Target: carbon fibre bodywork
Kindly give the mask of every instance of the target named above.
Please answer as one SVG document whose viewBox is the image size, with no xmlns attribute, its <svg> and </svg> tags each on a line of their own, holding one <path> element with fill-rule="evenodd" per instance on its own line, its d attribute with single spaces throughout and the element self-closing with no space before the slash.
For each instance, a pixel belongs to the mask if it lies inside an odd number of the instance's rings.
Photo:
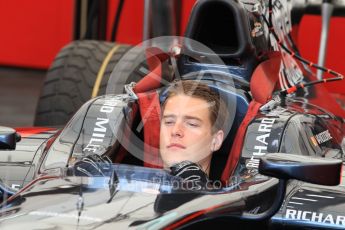
<svg viewBox="0 0 345 230">
<path fill-rule="evenodd" d="M 239 158 L 233 173 L 223 187 L 213 191 L 180 192 L 172 186 L 176 179 L 163 170 L 143 167 L 144 149 L 142 120 L 136 112 L 138 103 L 128 94 L 100 96 L 85 103 L 63 129 L 47 131 L 23 138 L 14 151 L 0 151 L 1 162 L 0 177 L 3 182 L 13 188 L 22 188 L 19 192 L 5 200 L 0 211 L 0 225 L 2 229 L 20 228 L 26 226 L 43 229 L 59 228 L 96 229 L 122 228 L 137 229 L 191 229 L 237 227 L 243 229 L 261 228 L 272 229 L 306 228 L 345 229 L 345 184 L 331 187 L 311 184 L 295 180 L 284 181 L 262 175 L 258 171 L 260 159 L 271 153 L 281 153 L 289 156 L 293 159 L 295 155 L 343 160 L 345 148 L 344 110 L 333 104 L 328 93 L 320 85 L 313 88 L 305 88 L 293 95 L 285 97 L 269 109 L 259 110 L 245 128 Z M 221 177 L 234 142 L 252 101 L 254 91 L 250 84 L 255 68 L 271 57 L 264 52 L 269 46 L 278 51 L 278 42 L 269 37 L 269 29 L 265 25 L 262 16 L 268 12 L 263 1 L 249 1 L 201 0 L 195 8 L 186 35 L 211 47 L 223 60 L 225 65 L 219 66 L 208 63 L 201 64 L 191 58 L 182 55 L 177 64 L 181 70 L 182 80 L 199 80 L 218 92 L 229 107 L 229 131 L 221 149 L 212 156 L 211 177 L 215 182 Z M 112 166 L 119 179 L 117 185 L 108 177 L 79 177 L 67 175 L 68 168 L 88 154 L 109 155 L 114 162 L 122 162 Z M 313 80 L 310 74 L 303 80 L 302 68 L 297 67 L 295 60 L 280 49 L 282 57 L 276 79 L 276 91 L 304 81 L 309 82 Z M 288 1 L 277 1 L 277 26 L 284 37 L 289 31 L 290 23 L 283 27 L 280 23 L 289 18 Z M 211 54 L 195 50 L 189 44 L 185 44 L 184 51 L 205 57 Z M 230 27 L 217 16 L 219 10 L 223 16 L 229 15 Z M 160 88 L 160 100 L 164 100 L 164 88 Z M 214 24 L 219 24 L 224 31 L 214 30 Z M 232 38 L 232 34 L 238 34 L 237 40 Z M 222 33 L 227 39 L 218 38 Z M 209 29 L 213 34 L 203 30 Z"/>
<path fill-rule="evenodd" d="M 344 225 L 345 189 L 343 184 L 335 187 L 314 185 L 293 180 L 288 183 L 285 198 L 280 210 L 269 220 L 249 220 L 243 213 L 258 215 L 267 211 L 274 204 L 278 186 L 277 181 L 269 178 L 258 173 L 258 159 L 269 153 L 282 152 L 288 154 L 295 154 L 342 159 L 344 143 L 339 142 L 344 135 L 342 129 L 343 121 L 311 105 L 307 105 L 297 99 L 288 99 L 284 108 L 280 106 L 270 111 L 260 112 L 248 126 L 240 159 L 235 172 L 227 186 L 218 192 L 202 192 L 190 195 L 162 191 L 162 185 L 156 180 L 166 173 L 162 170 L 156 170 L 135 166 L 127 166 L 131 169 L 123 172 L 118 168 L 117 175 L 128 182 L 120 182 L 117 193 L 110 203 L 106 202 L 109 192 L 107 178 L 78 179 L 78 177 L 65 177 L 63 169 L 87 152 L 81 149 L 89 148 L 95 127 L 104 127 L 104 138 L 96 153 L 101 154 L 118 151 L 123 135 L 114 135 L 114 130 L 124 130 L 136 121 L 130 119 L 132 100 L 125 97 L 108 95 L 94 99 L 86 104 L 60 132 L 51 131 L 24 138 L 15 151 L 1 151 L 2 155 L 6 154 L 27 166 L 26 171 L 20 175 L 13 174 L 11 178 L 25 178 L 16 180 L 8 178 L 6 182 L 24 185 L 24 190 L 3 206 L 0 221 L 2 226 L 10 228 L 26 223 L 41 226 L 75 226 L 78 218 L 76 206 L 82 188 L 85 205 L 83 213 L 79 218 L 79 227 L 102 228 L 102 226 L 122 226 L 128 228 L 152 227 L 157 228 L 172 225 L 182 217 L 213 207 L 212 212 L 202 214 L 183 224 L 180 228 L 207 225 L 220 226 L 225 223 L 233 223 L 250 228 L 256 224 L 266 228 L 278 228 L 305 227 L 342 229 Z M 143 179 L 143 174 L 147 184 L 140 190 L 128 190 L 128 183 L 134 185 Z M 30 153 L 30 159 L 22 151 L 28 144 L 35 145 Z M 112 115 L 103 113 L 105 106 L 112 105 Z M 106 215 L 101 212 L 97 214 L 93 211 L 105 206 L 108 211 Z M 5 164 L 7 172 L 13 172 L 13 164 Z M 129 208 L 117 209 L 125 199 Z M 301 102 L 309 113 L 301 113 Z M 43 219 L 45 224 L 35 223 L 35 219 Z M 109 117 L 118 118 L 112 122 L 105 122 Z M 47 202 L 37 203 L 44 198 Z M 115 123 L 117 128 L 111 129 Z"/>
</svg>

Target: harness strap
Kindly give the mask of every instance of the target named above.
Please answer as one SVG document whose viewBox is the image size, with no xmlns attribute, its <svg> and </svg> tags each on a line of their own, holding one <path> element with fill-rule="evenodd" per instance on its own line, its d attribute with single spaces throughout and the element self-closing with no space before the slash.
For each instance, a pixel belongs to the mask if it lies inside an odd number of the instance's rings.
<svg viewBox="0 0 345 230">
<path fill-rule="evenodd" d="M 159 153 L 160 129 L 160 115 L 161 113 L 158 93 L 155 90 L 150 92 L 137 94 L 140 110 L 142 120 L 144 129 L 144 166 L 154 168 L 161 168 L 163 164 Z"/>
<path fill-rule="evenodd" d="M 223 171 L 221 179 L 224 184 L 228 183 L 230 177 L 234 172 L 240 159 L 244 140 L 247 128 L 250 123 L 258 113 L 260 107 L 268 101 L 271 97 L 274 90 L 277 86 L 279 75 L 279 69 L 281 61 L 281 54 L 277 52 L 272 52 L 269 59 L 259 64 L 256 68 L 251 78 L 250 87 L 253 99 L 249 105 L 248 110 L 237 132 L 234 142 L 230 151 L 226 165 Z"/>
<path fill-rule="evenodd" d="M 237 133 L 233 144 L 229 154 L 227 162 L 222 174 L 221 181 L 226 185 L 229 181 L 230 176 L 233 175 L 233 174 L 238 163 L 241 155 L 243 143 L 248 125 L 255 117 L 259 110 L 259 109 L 262 105 L 262 104 L 253 100 L 249 105 L 247 113 L 242 122 L 239 128 Z"/>
<path fill-rule="evenodd" d="M 144 130 L 144 156 L 143 158 L 145 167 L 157 168 L 161 168 L 163 164 L 159 154 L 160 120 L 161 111 L 160 106 L 159 95 L 156 90 L 158 88 L 161 86 L 162 74 L 162 62 L 166 61 L 170 56 L 160 49 L 155 47 L 147 50 L 146 52 L 147 60 L 150 70 L 150 72 L 141 80 L 137 83 L 133 90 L 137 94 L 138 98 L 138 102 Z"/>
<path fill-rule="evenodd" d="M 153 47 L 146 50 L 146 52 L 147 61 L 149 68 L 150 72 L 139 81 L 133 89 L 135 93 L 140 93 L 149 92 L 147 91 L 155 90 L 161 86 L 162 76 L 162 63 L 168 59 L 169 55 L 160 49 L 155 47 Z"/>
</svg>

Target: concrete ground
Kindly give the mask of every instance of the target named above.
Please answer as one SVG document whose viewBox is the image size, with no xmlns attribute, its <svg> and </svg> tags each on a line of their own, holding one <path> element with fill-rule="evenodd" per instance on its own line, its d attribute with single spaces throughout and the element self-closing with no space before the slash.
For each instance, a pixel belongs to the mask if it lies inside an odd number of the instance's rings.
<svg viewBox="0 0 345 230">
<path fill-rule="evenodd" d="M 43 70 L 21 69 L 8 67 L 0 67 L 0 126 L 18 127 L 31 126 L 33 125 L 34 118 L 36 107 L 46 72 Z"/>
</svg>

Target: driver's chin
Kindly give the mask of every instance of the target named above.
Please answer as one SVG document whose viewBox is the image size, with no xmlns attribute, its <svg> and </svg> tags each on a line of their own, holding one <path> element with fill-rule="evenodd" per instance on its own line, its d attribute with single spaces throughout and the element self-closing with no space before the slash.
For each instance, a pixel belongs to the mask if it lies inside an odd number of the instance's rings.
<svg viewBox="0 0 345 230">
<path fill-rule="evenodd" d="M 169 157 L 163 158 L 164 166 L 164 167 L 168 169 L 169 168 L 174 165 L 183 161 L 189 160 L 189 159 L 185 157 L 173 156 L 174 157 Z"/>
<path fill-rule="evenodd" d="M 198 162 L 203 159 L 195 159 L 195 155 L 194 157 L 189 155 L 189 154 L 184 151 L 178 152 L 175 151 L 171 152 L 167 151 L 163 153 L 162 154 L 162 159 L 164 164 L 164 168 L 166 168 L 167 169 L 176 164 L 185 161 L 189 161 L 194 163 L 198 163 Z"/>
</svg>

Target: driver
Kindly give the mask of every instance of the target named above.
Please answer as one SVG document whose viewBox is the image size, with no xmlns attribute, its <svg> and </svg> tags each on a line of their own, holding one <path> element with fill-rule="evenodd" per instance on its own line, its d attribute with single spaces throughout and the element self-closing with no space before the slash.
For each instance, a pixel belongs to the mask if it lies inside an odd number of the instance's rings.
<svg viewBox="0 0 345 230">
<path fill-rule="evenodd" d="M 164 168 L 171 171 L 175 175 L 184 177 L 188 180 L 195 177 L 196 172 L 197 178 L 202 180 L 203 172 L 208 179 L 210 168 L 212 153 L 221 147 L 224 137 L 224 132 L 223 128 L 226 115 L 226 110 L 224 104 L 219 95 L 219 94 L 206 85 L 197 81 L 188 80 L 176 82 L 168 89 L 167 97 L 162 106 L 162 112 L 160 134 L 160 155 L 163 161 Z"/>
<path fill-rule="evenodd" d="M 213 152 L 218 150 L 221 146 L 224 138 L 224 133 L 223 128 L 227 111 L 218 93 L 212 90 L 205 84 L 195 81 L 188 80 L 175 82 L 168 90 L 166 98 L 162 106 L 161 124 L 160 133 L 160 155 L 162 159 L 164 169 L 170 171 L 172 175 L 180 177 L 185 181 L 190 182 L 200 182 L 204 185 L 208 180 L 210 170 L 210 166 Z M 96 154 L 86 157 L 75 165 L 77 175 L 87 176 L 107 174 L 110 169 L 111 160 L 107 158 L 101 157 Z"/>
</svg>

